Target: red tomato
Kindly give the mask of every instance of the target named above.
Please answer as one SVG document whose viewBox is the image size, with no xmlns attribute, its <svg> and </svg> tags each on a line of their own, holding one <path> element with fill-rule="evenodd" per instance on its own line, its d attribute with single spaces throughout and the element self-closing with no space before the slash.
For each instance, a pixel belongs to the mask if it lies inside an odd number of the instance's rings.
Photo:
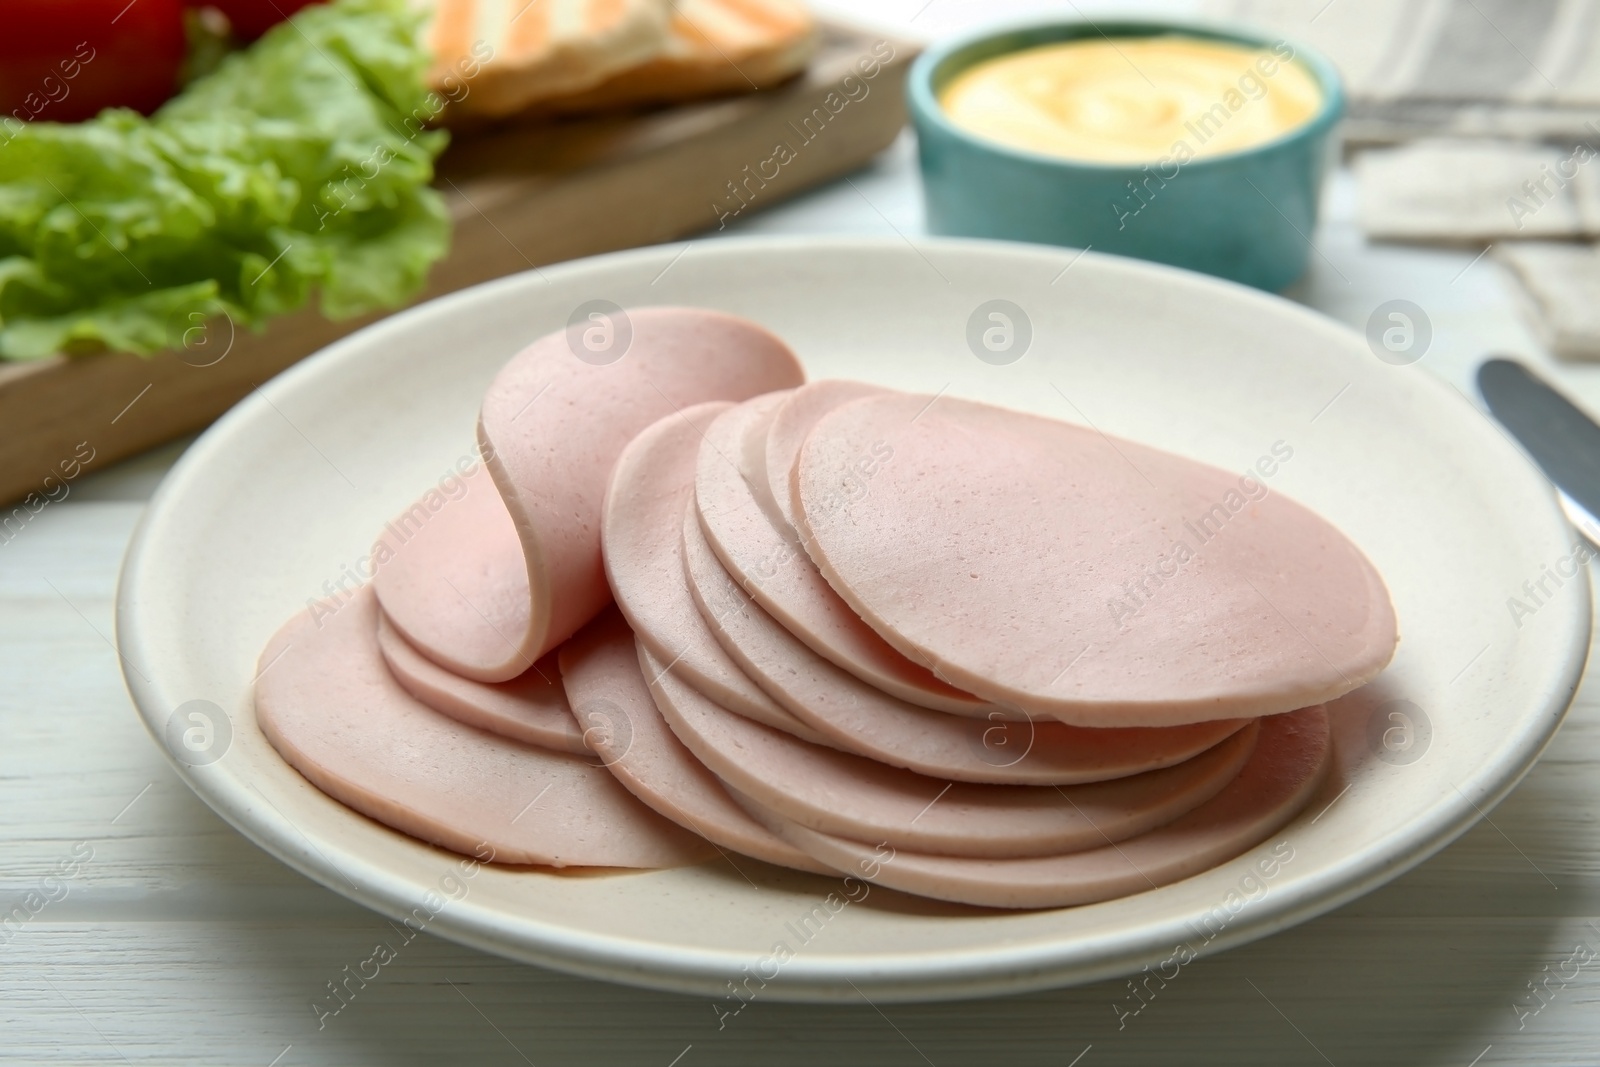
<svg viewBox="0 0 1600 1067">
<path fill-rule="evenodd" d="M 235 35 L 244 40 L 253 40 L 300 9 L 319 0 L 189 0 L 190 6 L 212 6 L 223 12 L 228 18 Z"/>
<path fill-rule="evenodd" d="M 27 120 L 76 121 L 91 117 L 107 106 L 126 106 L 148 114 L 174 94 L 187 47 L 180 0 L 17 0 L 0 0 L 0 116 Z"/>
</svg>

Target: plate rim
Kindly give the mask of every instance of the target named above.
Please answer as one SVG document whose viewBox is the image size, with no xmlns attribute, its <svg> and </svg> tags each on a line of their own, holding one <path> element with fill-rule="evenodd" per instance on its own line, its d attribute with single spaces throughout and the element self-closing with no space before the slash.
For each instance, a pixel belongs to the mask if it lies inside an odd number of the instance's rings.
<svg viewBox="0 0 1600 1067">
<path fill-rule="evenodd" d="M 1243 285 L 1157 263 L 1104 253 L 983 239 L 862 235 L 752 235 L 654 245 L 593 256 L 505 276 L 406 308 L 335 341 L 264 382 L 204 431 L 176 462 L 153 494 L 129 541 L 117 582 L 114 638 L 125 682 L 146 730 L 173 770 L 209 808 L 258 847 L 324 887 L 395 920 L 415 907 L 406 877 L 347 854 L 335 866 L 309 833 L 282 815 L 258 787 L 212 766 L 182 765 L 161 740 L 163 702 L 156 682 L 131 669 L 130 658 L 151 663 L 137 617 L 152 529 L 192 477 L 224 450 L 238 427 L 273 405 L 262 389 L 291 389 L 412 323 L 499 298 L 541 279 L 636 268 L 642 271 L 699 243 L 703 255 L 737 256 L 799 250 L 846 255 L 857 251 L 978 252 L 1057 263 L 1087 258 L 1105 270 L 1147 276 L 1290 313 L 1312 327 L 1359 339 L 1359 332 L 1305 305 Z M 932 1001 L 994 996 L 1091 982 L 1127 974 L 1164 957 L 1176 939 L 1188 940 L 1180 918 L 1112 934 L 922 952 L 885 952 L 862 958 L 798 954 L 760 994 L 770 1001 L 833 1002 L 857 999 L 860 984 L 884 1001 Z M 1239 946 L 1320 916 L 1410 871 L 1455 841 L 1515 789 L 1553 740 L 1570 707 L 1590 655 L 1592 589 L 1587 581 L 1566 610 L 1573 618 L 1563 672 L 1527 722 L 1508 758 L 1504 753 L 1409 820 L 1404 830 L 1363 851 L 1341 856 L 1337 869 L 1315 880 L 1284 888 L 1252 906 L 1249 920 L 1231 923 L 1198 950 L 1199 957 Z M 586 931 L 526 915 L 514 916 L 517 940 L 506 940 L 507 915 L 474 902 L 470 894 L 434 916 L 427 930 L 482 951 L 583 976 L 663 991 L 721 996 L 727 980 L 752 963 L 749 954 L 729 949 L 692 948 Z M 1539 482 L 1546 480 L 1525 454 L 1496 434 L 1487 447 L 1505 449 Z M 1415 376 L 1416 388 L 1465 399 L 1446 382 L 1427 372 Z M 1570 531 L 1551 490 L 1545 520 Z"/>
</svg>

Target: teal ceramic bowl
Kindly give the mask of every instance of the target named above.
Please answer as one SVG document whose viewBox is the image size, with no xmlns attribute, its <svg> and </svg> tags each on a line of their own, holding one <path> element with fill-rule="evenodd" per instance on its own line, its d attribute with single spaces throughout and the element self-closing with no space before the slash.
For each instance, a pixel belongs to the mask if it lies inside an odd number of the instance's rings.
<svg viewBox="0 0 1600 1067">
<path fill-rule="evenodd" d="M 1171 264 L 1277 292 L 1295 281 L 1307 267 L 1321 184 L 1333 151 L 1333 133 L 1345 107 L 1338 73 L 1325 58 L 1298 44 L 1229 27 L 1199 23 L 1116 19 L 1055 21 L 992 29 L 935 46 L 920 56 L 909 75 L 909 107 L 917 131 L 928 227 L 936 234 L 1006 239 L 1087 248 Z M 1309 72 L 1322 88 L 1322 108 L 1307 122 L 1276 138 L 1240 151 L 1160 166 L 1079 162 L 1007 146 L 958 128 L 944 113 L 938 97 L 953 78 L 977 62 L 1030 47 L 1082 38 L 1131 38 L 1175 35 L 1291 51 L 1291 59 Z"/>
</svg>

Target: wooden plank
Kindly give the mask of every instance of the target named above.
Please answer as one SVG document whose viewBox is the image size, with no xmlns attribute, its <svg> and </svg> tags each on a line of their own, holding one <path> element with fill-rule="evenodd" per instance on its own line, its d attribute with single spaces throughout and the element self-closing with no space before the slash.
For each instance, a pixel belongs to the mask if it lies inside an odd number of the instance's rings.
<svg viewBox="0 0 1600 1067">
<path fill-rule="evenodd" d="M 9 947 L 0 981 L 0 1064 L 270 1065 L 637 1064 L 653 1067 L 810 1067 L 817 1064 L 1073 1067 L 1094 1067 L 1146 1067 L 1153 1064 L 1231 1067 L 1374 1067 L 1479 1067 L 1575 1067 L 1596 1063 L 1594 1019 L 1600 1016 L 1600 989 L 1585 972 L 1519 1030 L 1511 1004 L 1521 985 L 1564 956 L 1541 945 L 1588 939 L 1581 924 L 1561 928 L 1538 920 L 1380 920 L 1339 914 L 1230 953 L 1191 964 L 1120 1031 L 1113 1005 L 1129 996 L 1125 981 L 960 1003 L 797 1005 L 758 1000 L 720 1028 L 710 1000 L 631 989 L 522 966 L 422 935 L 401 946 L 389 925 L 349 904 L 330 908 L 326 916 L 257 916 L 243 907 L 222 915 L 193 912 L 182 921 L 57 922 L 47 911 Z M 399 951 L 320 1028 L 313 1004 L 329 995 L 327 984 L 360 967 L 380 941 Z"/>
<path fill-rule="evenodd" d="M 440 160 L 439 179 L 456 225 L 452 252 L 433 269 L 423 300 L 531 267 L 613 250 L 666 241 L 718 225 L 719 212 L 756 211 L 861 165 L 892 141 L 904 123 L 904 74 L 917 46 L 835 25 L 825 27 L 820 51 L 806 74 L 781 89 L 639 115 L 481 130 L 462 137 Z M 184 349 L 147 358 L 115 354 L 0 365 L 0 501 L 11 502 L 31 492 L 60 495 L 62 481 L 208 424 L 258 385 L 296 361 L 382 315 L 331 322 L 312 309 L 275 319 L 261 335 L 237 329 L 225 319 L 195 330 Z M 792 146 L 789 161 L 758 172 L 780 142 Z M 878 67 L 869 78 L 858 65 L 865 57 Z"/>
</svg>

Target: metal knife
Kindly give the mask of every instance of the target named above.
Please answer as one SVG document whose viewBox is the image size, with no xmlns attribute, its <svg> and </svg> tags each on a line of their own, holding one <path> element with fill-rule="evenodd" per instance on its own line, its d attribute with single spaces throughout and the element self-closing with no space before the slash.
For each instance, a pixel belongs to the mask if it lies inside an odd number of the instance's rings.
<svg viewBox="0 0 1600 1067">
<path fill-rule="evenodd" d="M 1577 530 L 1594 545 L 1600 546 L 1600 456 L 1600 425 L 1523 364 L 1505 358 L 1493 358 L 1480 365 L 1477 372 L 1478 387 L 1492 415 L 1503 424 L 1538 464 L 1557 488 L 1560 504 Z"/>
</svg>

